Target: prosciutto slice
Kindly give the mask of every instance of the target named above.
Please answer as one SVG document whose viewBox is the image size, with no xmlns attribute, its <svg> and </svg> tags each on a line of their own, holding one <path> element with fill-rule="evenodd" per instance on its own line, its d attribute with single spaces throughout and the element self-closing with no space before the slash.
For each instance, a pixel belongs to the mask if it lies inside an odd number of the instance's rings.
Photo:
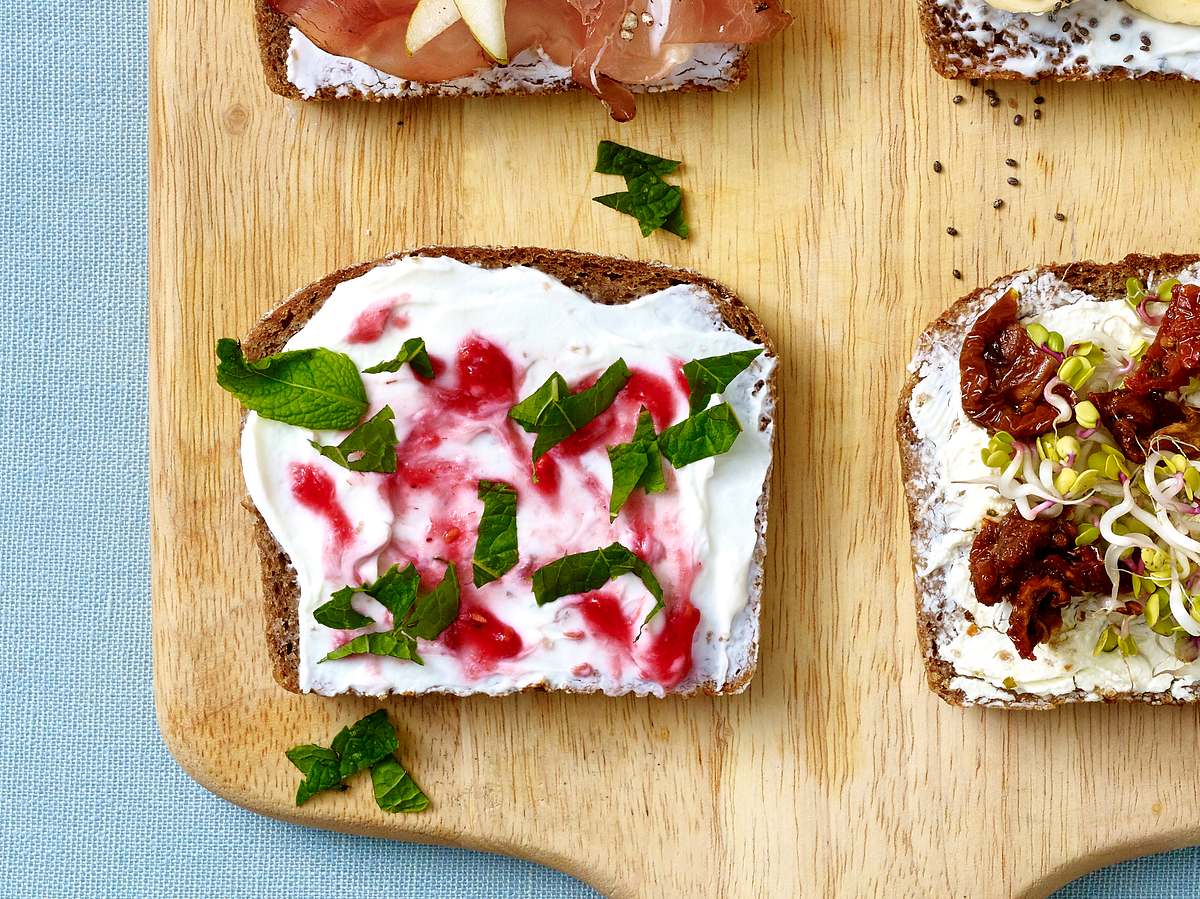
<svg viewBox="0 0 1200 899">
<path fill-rule="evenodd" d="M 705 43 L 746 44 L 767 40 L 787 26 L 793 18 L 774 0 L 611 0 L 508 0 L 505 18 L 508 47 L 513 56 L 525 49 L 538 48 L 557 64 L 571 68 L 575 81 L 607 102 L 615 119 L 626 120 L 634 114 L 631 86 L 656 82 L 693 56 L 693 45 Z M 412 55 L 406 50 L 405 35 L 416 0 L 269 0 L 273 6 L 324 51 L 364 62 L 380 70 L 411 81 L 436 82 L 467 76 L 493 65 L 461 20 Z"/>
</svg>

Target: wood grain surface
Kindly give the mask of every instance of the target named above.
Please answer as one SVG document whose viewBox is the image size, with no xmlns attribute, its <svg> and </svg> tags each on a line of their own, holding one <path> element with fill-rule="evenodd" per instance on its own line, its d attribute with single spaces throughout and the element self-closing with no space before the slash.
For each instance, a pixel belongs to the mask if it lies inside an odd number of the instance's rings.
<svg viewBox="0 0 1200 899">
<path fill-rule="evenodd" d="M 998 85 L 1001 105 L 990 108 L 980 87 L 941 81 L 929 69 L 912 1 L 805 0 L 792 30 L 754 55 L 752 77 L 736 94 L 646 97 L 633 124 L 616 126 L 587 95 L 382 105 L 293 105 L 268 93 L 261 79 L 247 0 L 152 0 L 150 277 L 155 682 L 161 731 L 180 764 L 205 787 L 249 809 L 319 827 L 514 853 L 573 872 L 610 896 L 998 896 L 1042 894 L 1099 863 L 1198 841 L 1197 710 L 1083 706 L 1043 714 L 953 709 L 924 687 L 915 639 L 909 562 L 890 416 L 915 334 L 959 294 L 1025 264 L 1200 248 L 1195 186 L 1200 89 L 1183 85 Z M 271 681 L 261 632 L 259 584 L 237 457 L 239 409 L 214 383 L 214 339 L 241 333 L 289 292 L 344 264 L 429 242 L 544 245 L 618 254 L 696 268 L 731 285 L 760 315 L 780 347 L 783 400 L 758 674 L 747 694 L 731 698 L 654 701 L 566 695 L 388 701 L 402 734 L 402 755 L 435 803 L 424 816 L 386 816 L 375 808 L 367 784 L 293 808 L 296 773 L 282 754 L 293 743 L 326 740 L 373 704 L 288 695 Z M 589 171 L 601 137 L 680 158 L 693 239 L 640 238 L 633 222 L 588 200 L 618 187 Z"/>
</svg>

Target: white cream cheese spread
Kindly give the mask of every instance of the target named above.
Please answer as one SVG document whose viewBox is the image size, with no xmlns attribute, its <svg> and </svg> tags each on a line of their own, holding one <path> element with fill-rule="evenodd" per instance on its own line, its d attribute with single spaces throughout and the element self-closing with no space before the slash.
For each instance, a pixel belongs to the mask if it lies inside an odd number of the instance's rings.
<svg viewBox="0 0 1200 899">
<path fill-rule="evenodd" d="M 983 704 L 1011 698 L 1016 691 L 1050 697 L 1080 691 L 1086 699 L 1098 700 L 1111 693 L 1168 692 L 1180 699 L 1192 699 L 1200 685 L 1200 663 L 1185 663 L 1175 656 L 1173 639 L 1151 631 L 1140 617 L 1131 622 L 1138 654 L 1093 653 L 1112 604 L 1108 596 L 1089 596 L 1075 601 L 1064 616 L 1064 628 L 1047 644 L 1036 645 L 1033 660 L 1020 657 L 1006 633 L 1011 606 L 1006 602 L 989 607 L 977 601 L 970 577 L 969 551 L 987 512 L 1004 513 L 1012 504 L 989 485 L 966 483 L 989 475 L 980 455 L 989 442 L 988 433 L 965 416 L 961 402 L 959 359 L 961 339 L 951 345 L 923 346 L 914 362 L 918 378 L 908 407 L 925 457 L 922 467 L 936 472 L 930 496 L 919 514 L 928 519 L 928 538 L 918 549 L 918 577 L 931 578 L 940 588 L 925 592 L 925 612 L 943 619 L 937 638 L 937 655 L 953 664 L 956 675 L 949 686 L 962 691 L 968 702 Z M 1019 291 L 1022 324 L 1037 322 L 1071 342 L 1092 341 L 1106 352 L 1089 390 L 1101 390 L 1118 379 L 1115 370 L 1122 353 L 1139 338 L 1152 342 L 1155 332 L 1138 318 L 1124 299 L 1102 300 L 1066 286 L 1052 274 L 1031 272 L 1020 275 L 987 294 L 971 319 L 1011 289 Z M 1200 267 L 1176 275 L 1185 283 L 1200 283 Z"/>
<path fill-rule="evenodd" d="M 388 404 L 395 413 L 398 461 L 396 474 L 349 471 L 313 451 L 310 440 L 335 444 L 342 435 L 310 431 L 247 414 L 240 455 L 250 496 L 294 566 L 298 591 L 300 689 L 324 694 L 409 692 L 503 693 L 533 685 L 658 695 L 697 684 L 725 685 L 753 654 L 754 627 L 747 604 L 757 577 L 758 505 L 771 460 L 771 398 L 766 382 L 775 359 L 760 355 L 723 393 L 744 429 L 729 452 L 676 470 L 666 465 L 667 492 L 634 496 L 611 525 L 607 507 L 612 478 L 606 446 L 629 440 L 640 406 L 648 407 L 659 429 L 688 417 L 688 387 L 680 373 L 681 362 L 756 346 L 721 323 L 710 295 L 695 286 L 676 286 L 619 306 L 598 305 L 537 270 L 521 267 L 487 270 L 444 258 L 407 258 L 384 263 L 340 285 L 285 348 L 325 347 L 348 354 L 361 370 L 393 357 L 407 338 L 423 337 L 437 374 L 426 383 L 409 370 L 362 375 L 372 414 Z M 361 655 L 321 662 L 352 635 L 317 623 L 312 612 L 340 588 L 372 581 L 391 565 L 413 562 L 427 582 L 437 582 L 449 561 L 456 563 L 462 590 L 460 617 L 435 641 L 420 641 L 423 665 L 383 656 Z M 587 383 L 620 357 L 633 375 L 610 409 L 544 458 L 531 482 L 530 437 L 507 419 L 508 410 L 558 370 L 572 386 Z M 617 540 L 647 560 L 666 593 L 666 609 L 636 635 L 654 601 L 637 576 L 625 575 L 584 596 L 568 596 L 538 607 L 531 591 L 531 571 L 566 554 L 594 550 Z M 482 505 L 475 494 L 479 479 L 506 481 L 517 489 L 518 565 L 498 580 L 477 589 L 471 584 L 471 562 Z M 360 593 L 354 607 L 378 621 L 365 630 L 385 630 L 386 610 Z"/>
<path fill-rule="evenodd" d="M 1077 69 L 1092 75 L 1119 68 L 1136 75 L 1155 73 L 1178 75 L 1200 81 L 1200 26 L 1163 21 L 1116 0 L 1076 0 L 1053 13 L 1025 13 L 1008 11 L 983 0 L 937 0 L 939 6 L 958 28 L 957 35 L 981 48 L 990 64 L 1031 79 Z"/>
</svg>

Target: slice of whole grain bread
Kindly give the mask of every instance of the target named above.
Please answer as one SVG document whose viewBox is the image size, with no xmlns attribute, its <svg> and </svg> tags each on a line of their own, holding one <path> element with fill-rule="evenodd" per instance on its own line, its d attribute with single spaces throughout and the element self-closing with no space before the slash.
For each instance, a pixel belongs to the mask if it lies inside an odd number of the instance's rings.
<svg viewBox="0 0 1200 899">
<path fill-rule="evenodd" d="M 923 443 L 918 435 L 909 404 L 920 378 L 920 365 L 935 347 L 952 347 L 955 355 L 975 319 L 989 306 L 992 298 L 1019 273 L 1012 273 L 960 299 L 919 335 L 908 378 L 901 392 L 897 418 L 897 436 L 911 532 L 913 570 L 916 584 L 917 629 L 930 688 L 951 705 L 971 704 L 963 692 L 950 685 L 957 673 L 951 661 L 939 655 L 939 637 L 945 632 L 951 616 L 964 614 L 948 594 L 943 573 L 938 568 L 922 575 L 929 546 L 936 534 L 932 504 L 938 502 L 930 485 L 939 477 L 922 453 Z M 1127 278 L 1175 273 L 1200 262 L 1200 256 L 1167 254 L 1155 257 L 1134 254 L 1113 265 L 1084 262 L 1036 268 L 1038 274 L 1050 272 L 1069 289 L 1082 290 L 1101 300 L 1125 296 Z M 1011 699 L 990 701 L 985 704 L 1009 708 L 1043 709 L 1091 698 L 1078 689 L 1072 693 L 1049 696 L 1034 693 L 1011 691 Z M 1125 701 L 1155 704 L 1179 704 L 1185 702 L 1168 692 L 1151 693 L 1121 693 L 1102 696 L 1104 701 Z M 1068 300 L 1065 296 L 1050 305 L 1061 305 Z M 1200 693 L 1189 701 L 1200 701 Z"/>
<path fill-rule="evenodd" d="M 248 360 L 280 352 L 288 340 L 301 329 L 341 283 L 360 276 L 376 266 L 405 256 L 444 257 L 489 269 L 524 265 L 541 271 L 597 303 L 616 306 L 675 285 L 694 285 L 709 293 L 725 327 L 764 346 L 769 356 L 775 356 L 774 346 L 758 318 L 725 285 L 690 271 L 661 265 L 571 251 L 526 248 L 468 247 L 426 247 L 343 268 L 300 290 L 268 314 L 248 334 L 242 344 Z M 288 691 L 299 692 L 298 588 L 290 561 L 248 498 L 244 503 L 254 516 L 254 534 L 261 560 L 267 645 L 276 681 Z M 753 674 L 757 663 L 759 613 L 763 583 L 770 476 L 769 468 L 760 495 L 755 524 L 758 537 L 750 566 L 751 582 L 747 604 L 735 622 L 734 633 L 741 629 L 745 639 L 745 653 L 730 662 L 735 675 L 718 687 L 714 679 L 696 682 L 685 681 L 677 693 L 736 693 L 745 688 Z M 762 419 L 756 425 L 761 431 L 773 426 L 777 389 L 774 370 L 765 385 L 768 392 Z M 574 693 L 590 690 L 583 681 Z"/>
<path fill-rule="evenodd" d="M 258 42 L 267 83 L 272 91 L 289 99 L 306 100 L 352 99 L 374 101 L 423 97 L 485 96 L 550 94 L 579 89 L 579 85 L 568 75 L 549 72 L 537 66 L 523 65 L 517 62 L 495 67 L 476 76 L 431 83 L 406 82 L 378 72 L 378 83 L 368 89 L 350 84 L 340 86 L 326 85 L 307 95 L 288 77 L 288 60 L 293 44 L 292 26 L 288 18 L 278 12 L 265 0 L 255 0 L 255 19 Z M 685 69 L 659 83 L 632 87 L 634 91 L 646 92 L 731 90 L 748 74 L 748 48 L 731 44 L 723 47 L 714 59 L 691 71 Z"/>
<path fill-rule="evenodd" d="M 1096 71 L 1085 64 L 1072 61 L 1077 53 L 1086 52 L 1086 43 L 1091 40 L 1108 41 L 1109 33 L 1089 33 L 1082 44 L 1072 42 L 1073 35 L 1064 37 L 1053 46 L 1044 48 L 1041 58 L 1034 60 L 1027 46 L 1022 47 L 1019 42 L 1021 17 L 1013 16 L 1014 26 L 1009 30 L 1000 30 L 974 22 L 959 0 L 943 4 L 937 0 L 919 0 L 919 13 L 922 32 L 930 51 L 932 65 L 939 74 L 948 79 L 1034 80 L 1073 81 L 1146 80 L 1192 80 L 1177 72 L 1141 71 L 1119 64 Z M 1002 64 L 1008 59 L 1021 60 L 1023 71 L 1016 71 Z M 971 34 L 987 34 L 987 42 L 979 43 Z"/>
</svg>

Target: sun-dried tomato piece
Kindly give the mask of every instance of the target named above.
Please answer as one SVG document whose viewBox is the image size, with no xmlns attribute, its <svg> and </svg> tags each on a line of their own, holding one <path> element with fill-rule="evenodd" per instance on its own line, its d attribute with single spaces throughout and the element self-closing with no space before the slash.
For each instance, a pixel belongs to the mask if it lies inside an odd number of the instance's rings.
<svg viewBox="0 0 1200 899">
<path fill-rule="evenodd" d="M 1160 391 L 1151 391 L 1139 394 L 1124 388 L 1090 394 L 1089 399 L 1099 411 L 1101 420 L 1111 433 L 1119 448 L 1130 461 L 1140 464 L 1144 462 L 1153 437 L 1160 430 L 1185 420 L 1185 411 L 1179 404 L 1164 397 Z"/>
<path fill-rule="evenodd" d="M 1058 412 L 1044 399 L 1043 390 L 1057 371 L 1059 361 L 1035 345 L 1017 319 L 1017 294 L 1010 290 L 978 318 L 967 335 L 960 356 L 960 383 L 963 410 L 970 419 L 991 433 L 1002 430 L 1021 438 L 1033 437 L 1051 428 Z"/>
<path fill-rule="evenodd" d="M 1014 507 L 1002 520 L 985 519 L 970 551 L 970 572 L 976 595 L 981 603 L 990 606 L 1011 598 L 1022 580 L 1028 567 L 1053 554 L 1066 554 L 1072 549 L 1076 531 L 1074 524 L 1061 518 L 1026 520 Z"/>
<path fill-rule="evenodd" d="M 1172 291 L 1172 299 L 1153 343 L 1147 350 L 1138 367 L 1125 381 L 1125 388 L 1137 394 L 1153 390 L 1167 391 L 1177 389 L 1187 384 L 1190 378 L 1200 372 L 1200 285 L 1176 285 Z"/>
<path fill-rule="evenodd" d="M 1035 658 L 1034 647 L 1049 640 L 1062 626 L 1062 610 L 1070 603 L 1070 594 L 1065 584 L 1053 575 L 1030 575 L 1021 584 L 1013 600 L 1009 626 L 1007 633 L 1021 657 L 1031 660 Z"/>
</svg>

